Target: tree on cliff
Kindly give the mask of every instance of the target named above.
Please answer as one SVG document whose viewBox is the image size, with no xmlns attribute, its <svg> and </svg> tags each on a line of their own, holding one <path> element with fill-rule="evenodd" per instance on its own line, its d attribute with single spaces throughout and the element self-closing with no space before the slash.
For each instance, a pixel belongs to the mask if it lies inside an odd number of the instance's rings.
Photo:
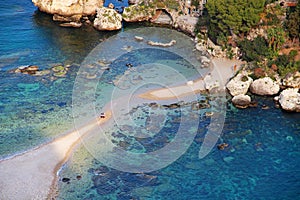
<svg viewBox="0 0 300 200">
<path fill-rule="evenodd" d="M 210 25 L 209 29 L 212 36 L 217 38 L 220 36 L 226 36 L 234 34 L 239 35 L 243 35 L 246 33 L 254 26 L 259 22 L 260 17 L 260 13 L 264 10 L 265 0 L 246 0 L 248 1 L 242 0 L 214 0 L 212 1 L 208 1 L 206 5 L 210 19 Z"/>
<path fill-rule="evenodd" d="M 277 54 L 283 44 L 284 44 L 285 40 L 285 33 L 282 27 L 278 26 L 279 27 L 274 26 L 276 27 L 272 27 L 267 30 L 268 40 L 269 47 L 270 51 L 274 53 L 274 56 L 277 56 Z"/>
</svg>

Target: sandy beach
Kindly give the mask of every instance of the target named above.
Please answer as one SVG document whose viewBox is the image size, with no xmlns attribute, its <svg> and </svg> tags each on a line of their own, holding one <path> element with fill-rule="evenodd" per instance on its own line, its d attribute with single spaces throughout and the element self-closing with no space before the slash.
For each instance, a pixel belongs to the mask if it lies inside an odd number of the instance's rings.
<svg viewBox="0 0 300 200">
<path fill-rule="evenodd" d="M 0 169 L 1 177 L 0 186 L 1 194 L 0 199 L 10 200 L 17 199 L 47 199 L 57 182 L 57 173 L 63 164 L 67 161 L 75 146 L 80 142 L 80 138 L 87 134 L 91 130 L 97 126 L 102 124 L 111 118 L 112 116 L 111 112 L 106 112 L 106 118 L 94 121 L 78 130 L 71 132 L 66 135 L 40 147 L 25 153 L 6 160 L 0 161 Z M 213 62 L 214 66 L 211 72 L 203 78 L 196 80 L 194 80 L 192 84 L 179 85 L 174 87 L 150 91 L 140 95 L 141 98 L 160 100 L 171 99 L 180 97 L 204 91 L 207 83 L 207 77 L 210 76 L 209 83 L 220 82 L 220 87 L 224 87 L 229 78 L 231 78 L 235 72 L 235 65 L 240 66 L 241 62 L 237 60 L 219 59 L 214 59 Z"/>
<path fill-rule="evenodd" d="M 224 89 L 225 85 L 229 80 L 237 71 L 241 66 L 242 62 L 238 60 L 231 60 L 223 58 L 215 58 L 212 61 L 213 67 L 212 71 L 203 77 L 193 81 L 194 82 L 189 82 L 184 85 L 181 85 L 162 89 L 154 90 L 139 95 L 139 97 L 146 99 L 155 100 L 161 100 L 172 99 L 186 96 L 198 93 L 207 90 L 207 87 L 214 87 L 215 84 L 218 88 Z"/>
<path fill-rule="evenodd" d="M 94 121 L 78 130 L 71 132 L 66 135 L 40 147 L 25 153 L 6 160 L 0 161 L 0 172 L 1 176 L 0 185 L 0 199 L 11 200 L 15 200 L 24 199 L 28 200 L 39 199 L 47 199 L 48 196 L 52 188 L 55 187 L 57 180 L 57 173 L 61 166 L 66 162 L 76 145 L 80 142 L 80 138 L 87 134 L 93 128 L 104 123 L 111 118 L 111 112 L 106 112 L 106 118 L 94 120 Z"/>
</svg>

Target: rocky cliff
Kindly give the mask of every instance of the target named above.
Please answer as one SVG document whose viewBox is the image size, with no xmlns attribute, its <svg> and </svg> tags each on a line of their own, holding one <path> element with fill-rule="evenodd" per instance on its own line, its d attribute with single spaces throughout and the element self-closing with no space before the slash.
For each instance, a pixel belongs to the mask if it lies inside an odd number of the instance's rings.
<svg viewBox="0 0 300 200">
<path fill-rule="evenodd" d="M 102 31 L 107 30 L 111 31 L 112 30 L 118 30 L 122 28 L 122 16 L 119 14 L 113 9 L 103 7 L 97 9 L 97 15 L 94 21 L 94 27 L 97 29 Z"/>
<path fill-rule="evenodd" d="M 81 18 L 81 16 L 93 15 L 96 14 L 96 8 L 102 7 L 104 2 L 102 1 L 104 0 L 32 0 L 35 6 L 39 8 L 39 10 L 50 14 L 53 14 L 60 16 L 68 17 L 77 16 L 76 19 Z"/>
</svg>

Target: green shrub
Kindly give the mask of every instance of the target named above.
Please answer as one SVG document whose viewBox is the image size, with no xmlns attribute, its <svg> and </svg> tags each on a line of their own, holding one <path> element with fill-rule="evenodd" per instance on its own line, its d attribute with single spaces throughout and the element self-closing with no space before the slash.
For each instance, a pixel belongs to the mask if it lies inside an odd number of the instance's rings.
<svg viewBox="0 0 300 200">
<path fill-rule="evenodd" d="M 247 76 L 243 76 L 241 79 L 242 82 L 247 82 L 249 80 Z"/>
<path fill-rule="evenodd" d="M 295 60 L 294 59 L 298 53 L 298 51 L 296 50 L 292 50 L 291 52 L 290 50 L 289 56 L 291 60 Z"/>
<path fill-rule="evenodd" d="M 267 41 L 262 37 L 259 36 L 252 41 L 246 39 L 240 42 L 239 43 L 238 45 L 241 51 L 242 55 L 242 59 L 248 62 L 254 61 L 259 62 L 257 61 L 261 61 L 270 56 L 270 54 Z"/>
<path fill-rule="evenodd" d="M 289 63 L 288 65 L 284 66 L 279 66 L 278 69 L 279 74 L 281 77 L 285 77 L 288 73 L 293 73 L 297 71 L 300 71 L 300 61 L 296 61 L 298 62 Z"/>
</svg>

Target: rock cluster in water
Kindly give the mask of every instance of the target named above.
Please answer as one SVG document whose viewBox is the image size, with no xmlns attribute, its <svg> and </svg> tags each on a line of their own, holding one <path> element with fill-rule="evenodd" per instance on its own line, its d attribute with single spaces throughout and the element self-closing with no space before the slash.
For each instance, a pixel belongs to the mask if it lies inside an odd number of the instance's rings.
<svg viewBox="0 0 300 200">
<path fill-rule="evenodd" d="M 280 94 L 277 98 L 276 96 L 275 99 L 280 104 L 281 108 L 287 111 L 296 112 L 300 112 L 300 94 L 299 90 L 300 86 L 300 76 L 298 76 L 299 72 L 296 72 L 282 79 L 277 77 L 275 80 L 269 77 L 264 77 L 253 80 L 249 75 L 251 74 L 244 70 L 239 72 L 236 76 L 229 81 L 226 86 L 229 92 L 233 97 L 232 102 L 236 107 L 241 108 L 246 108 L 255 105 L 251 100 L 251 97 L 246 93 L 250 92 L 255 95 L 268 96 L 272 96 Z M 280 92 L 282 88 L 284 91 Z"/>
<path fill-rule="evenodd" d="M 58 78 L 66 77 L 68 71 L 71 66 L 72 65 L 68 65 L 64 66 L 60 64 L 56 64 L 52 66 L 51 69 L 47 69 L 41 70 L 39 66 L 33 65 L 21 66 L 11 71 L 13 73 L 18 73 L 30 75 L 34 76 L 47 77 L 51 80 L 55 80 Z"/>
<path fill-rule="evenodd" d="M 156 2 L 157 1 L 131 1 L 131 5 L 125 8 L 124 9 L 122 14 L 117 13 L 120 11 L 114 10 L 114 4 L 109 4 L 108 8 L 103 7 L 103 0 L 36 0 L 32 0 L 33 3 L 42 11 L 53 15 L 53 20 L 63 22 L 59 26 L 68 27 L 73 27 L 78 28 L 82 26 L 82 22 L 89 24 L 93 24 L 90 20 L 95 19 L 93 23 L 95 28 L 102 31 L 105 30 L 118 30 L 122 28 L 122 21 L 130 22 L 145 21 L 150 21 L 153 23 L 171 25 L 176 28 L 178 28 L 194 36 L 194 30 L 198 20 L 198 17 L 190 14 L 182 15 L 182 11 L 179 0 L 172 0 Z"/>
<path fill-rule="evenodd" d="M 137 174 L 123 172 L 108 168 L 109 167 L 101 166 L 95 169 L 93 168 L 89 169 L 89 172 L 92 176 L 93 186 L 96 190 L 98 194 L 103 195 L 107 195 L 112 194 L 119 191 L 127 191 L 126 194 L 119 194 L 121 199 L 131 199 L 133 198 L 128 196 L 125 198 L 121 198 L 121 196 L 130 194 L 130 191 L 140 187 L 153 187 L 159 185 L 160 183 L 156 175 L 152 174 L 137 173 Z"/>
</svg>

